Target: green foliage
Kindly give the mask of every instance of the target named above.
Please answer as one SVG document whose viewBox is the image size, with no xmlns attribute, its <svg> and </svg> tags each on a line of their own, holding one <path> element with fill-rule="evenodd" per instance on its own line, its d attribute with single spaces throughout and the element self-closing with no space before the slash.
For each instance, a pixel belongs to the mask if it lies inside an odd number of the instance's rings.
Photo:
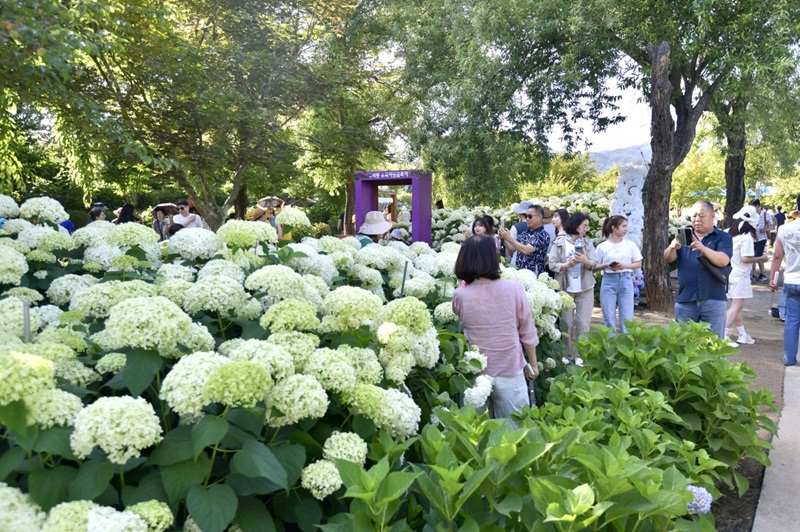
<svg viewBox="0 0 800 532">
<path fill-rule="evenodd" d="M 677 417 L 664 416 L 659 425 L 678 441 L 690 442 L 719 462 L 714 472 L 732 486 L 734 477 L 733 470 L 742 458 L 751 457 L 768 466 L 769 461 L 764 449 L 770 449 L 770 444 L 759 439 L 756 431 L 763 429 L 775 434 L 777 430 L 774 424 L 762 411 L 763 406 L 776 409 L 770 391 L 750 389 L 748 380 L 756 376 L 746 363 L 732 363 L 724 357 L 734 352 L 701 324 L 691 323 L 672 323 L 668 328 L 648 327 L 633 323 L 628 335 L 609 337 L 607 332 L 591 332 L 581 340 L 579 347 L 588 377 L 599 380 L 623 380 L 651 396 L 649 400 L 667 404 Z M 748 488 L 737 475 L 736 481 L 741 493 Z M 652 391 L 661 395 L 652 397 Z"/>
<path fill-rule="evenodd" d="M 543 178 L 535 183 L 527 184 L 520 188 L 520 198 L 560 196 L 582 192 L 589 192 L 612 193 L 616 185 L 616 180 L 611 183 L 607 180 L 603 180 L 596 170 L 592 167 L 589 153 L 582 154 L 557 155 L 551 159 L 547 173 Z"/>
</svg>

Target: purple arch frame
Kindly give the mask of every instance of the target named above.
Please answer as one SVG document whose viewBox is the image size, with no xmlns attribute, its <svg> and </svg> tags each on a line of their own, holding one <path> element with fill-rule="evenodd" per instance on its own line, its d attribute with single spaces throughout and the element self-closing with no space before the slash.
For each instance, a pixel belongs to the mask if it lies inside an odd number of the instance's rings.
<svg viewBox="0 0 800 532">
<path fill-rule="evenodd" d="M 356 172 L 355 193 L 356 231 L 364 222 L 367 212 L 378 209 L 378 187 L 386 185 L 412 185 L 412 241 L 423 241 L 431 245 L 432 211 L 432 173 L 415 170 L 392 170 L 390 171 Z"/>
</svg>

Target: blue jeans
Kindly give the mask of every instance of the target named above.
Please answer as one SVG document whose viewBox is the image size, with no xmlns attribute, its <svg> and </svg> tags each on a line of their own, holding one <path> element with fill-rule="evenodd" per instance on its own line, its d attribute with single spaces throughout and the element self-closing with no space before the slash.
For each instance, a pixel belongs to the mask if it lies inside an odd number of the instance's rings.
<svg viewBox="0 0 800 532">
<path fill-rule="evenodd" d="M 727 302 L 720 300 L 699 300 L 682 303 L 675 303 L 675 315 L 676 321 L 686 321 L 705 322 L 709 323 L 711 331 L 717 334 L 720 338 L 724 338 L 725 334 L 726 320 Z"/>
<path fill-rule="evenodd" d="M 786 308 L 787 296 L 786 292 L 785 287 L 781 290 L 781 293 L 778 306 L 779 316 L 782 319 L 784 319 L 786 315 Z"/>
<path fill-rule="evenodd" d="M 609 328 L 616 329 L 620 332 L 627 333 L 624 321 L 633 319 L 633 302 L 634 290 L 631 272 L 622 273 L 604 274 L 602 280 L 600 292 L 600 301 L 602 312 L 604 325 Z M 619 308 L 619 327 L 617 327 L 617 308 Z"/>
<path fill-rule="evenodd" d="M 786 294 L 786 304 L 784 332 L 784 364 L 789 366 L 797 364 L 798 338 L 800 331 L 800 285 L 794 284 L 784 284 L 783 292 Z"/>
</svg>

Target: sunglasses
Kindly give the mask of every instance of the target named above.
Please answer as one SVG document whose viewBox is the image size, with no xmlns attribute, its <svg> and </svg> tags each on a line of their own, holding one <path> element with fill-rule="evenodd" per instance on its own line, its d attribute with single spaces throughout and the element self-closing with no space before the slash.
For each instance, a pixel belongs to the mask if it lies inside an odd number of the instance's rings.
<svg viewBox="0 0 800 532">
<path fill-rule="evenodd" d="M 534 215 L 528 214 L 526 216 L 527 219 L 532 219 L 538 216 L 542 216 L 538 214 Z"/>
</svg>

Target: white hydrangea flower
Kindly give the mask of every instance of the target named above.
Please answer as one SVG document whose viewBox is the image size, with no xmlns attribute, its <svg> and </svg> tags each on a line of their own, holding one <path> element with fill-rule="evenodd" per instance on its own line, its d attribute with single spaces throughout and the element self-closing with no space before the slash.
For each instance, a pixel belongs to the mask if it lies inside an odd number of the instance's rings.
<svg viewBox="0 0 800 532">
<path fill-rule="evenodd" d="M 183 309 L 190 314 L 196 314 L 201 311 L 217 313 L 221 316 L 228 317 L 235 315 L 239 309 L 246 305 L 250 298 L 240 283 L 228 277 L 218 276 L 207 276 L 200 279 L 184 293 Z"/>
<path fill-rule="evenodd" d="M 342 253 L 353 257 L 359 248 L 355 248 L 337 237 L 329 236 L 323 236 L 318 241 L 318 250 L 329 254 Z"/>
<path fill-rule="evenodd" d="M 151 500 L 132 505 L 126 508 L 127 511 L 137 514 L 144 520 L 148 528 L 149 532 L 164 532 L 171 527 L 174 522 L 174 516 L 170 508 L 166 503 L 155 500 Z"/>
<path fill-rule="evenodd" d="M 182 306 L 184 300 L 185 294 L 190 288 L 194 286 L 194 283 L 181 279 L 169 279 L 157 285 L 158 289 L 157 295 L 165 297 L 177 305 Z"/>
<path fill-rule="evenodd" d="M 93 247 L 106 243 L 106 237 L 113 231 L 115 224 L 105 220 L 100 221 L 95 221 L 75 231 L 72 236 L 73 240 L 80 246 L 85 247 Z"/>
<path fill-rule="evenodd" d="M 50 509 L 43 527 L 42 532 L 86 532 L 88 524 L 88 513 L 90 509 L 100 507 L 97 503 L 85 500 L 79 500 L 79 501 L 63 502 Z"/>
<path fill-rule="evenodd" d="M 409 396 L 395 389 L 385 389 L 369 384 L 358 384 L 352 393 L 346 396 L 346 401 L 354 413 L 363 415 L 373 421 L 379 429 L 386 430 L 393 438 L 406 439 L 417 433 L 422 411 Z"/>
<path fill-rule="evenodd" d="M 268 372 L 271 377 L 277 381 L 281 380 L 295 373 L 295 364 L 291 353 L 267 341 L 254 339 L 239 341 L 229 349 L 228 358 L 234 361 L 248 361 L 253 362 L 261 366 Z"/>
<path fill-rule="evenodd" d="M 232 338 L 234 339 L 227 340 L 218 346 L 217 351 L 219 354 L 225 357 L 229 357 L 231 352 L 237 347 L 243 344 L 246 340 L 242 338 Z"/>
<path fill-rule="evenodd" d="M 238 407 L 251 408 L 265 400 L 274 383 L 272 378 L 264 367 L 254 362 L 244 361 L 232 361 L 213 370 L 206 381 L 202 391 L 202 397 L 204 404 L 220 403 L 230 407 Z"/>
<path fill-rule="evenodd" d="M 280 265 L 270 265 L 261 268 L 249 275 L 245 281 L 245 288 L 251 291 L 258 292 L 257 296 L 267 308 L 285 299 L 295 299 L 306 302 L 316 308 L 322 307 L 322 300 L 317 290 L 306 282 L 301 275 L 286 266 Z"/>
<path fill-rule="evenodd" d="M 6 237 L 0 237 L 0 246 L 9 247 L 23 254 L 26 254 L 31 251 L 30 247 L 19 241 Z"/>
<path fill-rule="evenodd" d="M 100 264 L 103 270 L 110 270 L 112 267 L 112 262 L 117 258 L 124 255 L 124 251 L 118 247 L 104 242 L 85 248 L 83 259 L 85 263 L 93 263 Z M 93 222 L 92 225 L 97 222 Z M 127 225 L 131 224 L 123 224 Z"/>
<path fill-rule="evenodd" d="M 206 260 L 211 258 L 221 250 L 223 246 L 222 240 L 216 234 L 209 230 L 201 228 L 185 228 L 176 233 L 169 239 L 167 247 L 169 252 L 179 254 L 184 260 Z"/>
<path fill-rule="evenodd" d="M 105 349 L 118 349 L 124 347 L 136 347 L 146 349 L 157 349 L 162 356 L 170 356 L 176 349 L 178 342 L 185 345 L 192 332 L 192 319 L 176 305 L 164 297 L 156 296 L 154 297 L 135 297 L 114 305 L 109 311 L 109 316 L 105 323 L 105 329 L 94 335 L 93 339 Z"/>
<path fill-rule="evenodd" d="M 334 279 L 339 273 L 330 256 L 318 254 L 312 247 L 304 244 L 288 244 L 291 248 L 306 255 L 305 257 L 292 257 L 286 264 L 301 274 L 309 274 L 317 276 L 323 279 L 327 285 L 331 285 Z"/>
<path fill-rule="evenodd" d="M 41 225 L 32 225 L 19 232 L 16 239 L 33 250 L 39 247 L 41 243 L 47 236 L 56 232 L 52 227 Z"/>
<path fill-rule="evenodd" d="M 322 348 L 315 351 L 306 361 L 303 368 L 303 372 L 316 378 L 326 391 L 344 393 L 352 391 L 356 384 L 356 374 L 353 366 L 343 352 L 327 348 Z"/>
<path fill-rule="evenodd" d="M 363 325 L 371 323 L 380 313 L 382 306 L 381 298 L 361 288 L 346 286 L 342 286 L 329 293 L 325 298 L 322 306 L 324 314 L 320 330 L 327 332 L 340 332 L 350 329 L 356 329 Z"/>
<path fill-rule="evenodd" d="M 288 331 L 271 334 L 268 339 L 270 343 L 288 352 L 294 360 L 295 368 L 296 372 L 302 372 L 306 361 L 313 353 L 320 343 L 320 339 L 316 335 L 298 332 L 299 331 Z"/>
<path fill-rule="evenodd" d="M 17 235 L 23 231 L 33 226 L 30 222 L 21 218 L 17 218 L 8 220 L 4 225 L 4 231 L 11 235 Z"/>
<path fill-rule="evenodd" d="M 208 276 L 220 276 L 227 277 L 236 281 L 240 284 L 243 284 L 246 276 L 245 272 L 241 266 L 229 260 L 223 259 L 213 259 L 205 264 L 198 273 L 198 280 L 202 279 Z"/>
<path fill-rule="evenodd" d="M 202 391 L 210 375 L 218 368 L 230 362 L 230 360 L 213 352 L 196 352 L 180 358 L 165 377 L 160 390 L 160 398 L 167 402 L 172 409 L 184 419 L 191 420 L 197 420 L 202 417 L 202 409 L 205 403 L 202 397 Z"/>
<path fill-rule="evenodd" d="M 317 316 L 316 309 L 307 303 L 293 299 L 286 299 L 270 307 L 263 316 L 260 321 L 261 326 L 273 332 L 279 332 L 297 330 L 316 330 L 320 325 L 320 321 Z"/>
<path fill-rule="evenodd" d="M 363 466 L 366 462 L 368 447 L 366 442 L 358 434 L 350 432 L 342 432 L 334 431 L 332 435 L 326 440 L 323 446 L 323 458 L 333 461 L 335 459 L 346 460 Z"/>
<path fill-rule="evenodd" d="M 437 254 L 422 254 L 415 258 L 413 262 L 415 268 L 432 276 L 437 274 Z"/>
<path fill-rule="evenodd" d="M 53 304 L 59 306 L 64 305 L 71 301 L 77 294 L 96 284 L 98 279 L 89 275 L 82 275 L 69 274 L 55 278 L 51 283 L 46 293 L 47 296 Z"/>
<path fill-rule="evenodd" d="M 350 270 L 350 274 L 367 288 L 381 287 L 384 281 L 381 272 L 373 268 L 371 268 L 362 264 L 355 264 Z"/>
<path fill-rule="evenodd" d="M 356 256 L 356 263 L 379 270 L 386 270 L 388 267 L 388 262 L 390 255 L 385 251 L 389 249 L 382 246 L 368 245 L 359 250 Z"/>
<path fill-rule="evenodd" d="M 478 347 L 474 346 L 470 346 L 464 353 L 464 358 L 468 372 L 475 374 L 481 373 L 486 367 L 488 360 L 486 356 L 481 353 Z M 473 360 L 477 361 L 478 366 L 472 363 Z"/>
<path fill-rule="evenodd" d="M 448 301 L 436 306 L 433 313 L 434 318 L 439 322 L 444 324 L 451 323 L 457 323 L 459 317 L 452 311 L 452 302 Z"/>
<path fill-rule="evenodd" d="M 28 266 L 26 258 L 23 254 L 8 246 L 0 246 L 0 285 L 19 285 L 23 276 L 28 272 Z"/>
<path fill-rule="evenodd" d="M 97 363 L 95 367 L 96 371 L 100 373 L 111 373 L 115 374 L 118 373 L 124 369 L 127 363 L 127 354 L 117 352 L 115 353 L 109 353 L 103 356 Z"/>
<path fill-rule="evenodd" d="M 228 246 L 232 248 L 245 249 L 252 248 L 263 243 L 274 243 L 278 241 L 278 235 L 274 228 L 268 223 L 254 221 L 234 220 L 230 220 L 217 230 L 217 236 Z"/>
<path fill-rule="evenodd" d="M 342 486 L 342 480 L 337 468 L 331 461 L 322 459 L 315 462 L 305 467 L 301 473 L 301 486 L 311 492 L 312 496 L 318 500 L 322 500 L 336 491 Z"/>
<path fill-rule="evenodd" d="M 23 300 L 13 296 L 8 296 L 0 300 L 0 324 L 2 324 L 5 332 L 12 334 L 20 338 L 24 338 Z M 41 322 L 37 311 L 33 308 L 29 309 L 30 330 L 33 335 L 40 327 Z"/>
<path fill-rule="evenodd" d="M 136 223 L 125 223 L 115 225 L 106 237 L 106 242 L 120 248 L 129 248 L 135 246 L 143 247 L 147 244 L 152 244 L 157 243 L 159 239 L 158 234 L 149 227 Z"/>
<path fill-rule="evenodd" d="M 53 326 L 42 331 L 36 338 L 35 343 L 53 343 L 63 345 L 71 349 L 72 351 L 81 353 L 86 351 L 88 346 L 85 340 L 85 333 L 69 328 Z M 39 311 L 45 311 L 45 315 L 48 311 L 48 308 L 53 306 L 39 308 Z M 57 324 L 60 318 L 56 317 L 54 322 Z M 63 313 L 59 308 L 59 315 Z"/>
<path fill-rule="evenodd" d="M 40 241 L 40 248 L 49 252 L 65 250 L 68 251 L 76 248 L 77 245 L 73 238 L 67 233 L 57 232 L 53 232 L 47 235 Z"/>
<path fill-rule="evenodd" d="M 58 425 L 63 426 L 72 426 L 76 415 L 84 407 L 80 398 L 73 394 L 56 388 L 42 390 L 24 398 L 27 411 L 27 422 L 28 426 L 36 424 L 45 429 Z"/>
<path fill-rule="evenodd" d="M 375 352 L 369 348 L 360 348 L 351 346 L 347 344 L 343 344 L 337 347 L 337 351 L 343 353 L 346 358 L 354 368 L 356 379 L 359 383 L 377 384 L 383 379 L 384 375 L 383 368 Z"/>
<path fill-rule="evenodd" d="M 153 408 L 144 398 L 123 397 L 102 397 L 80 411 L 75 418 L 75 428 L 70 438 L 70 444 L 73 451 L 79 458 L 86 458 L 96 446 L 107 453 L 109 461 L 116 464 L 125 464 L 129 458 L 138 457 L 143 449 L 154 446 L 162 440 L 162 429 Z"/>
<path fill-rule="evenodd" d="M 296 423 L 302 419 L 318 419 L 324 416 L 328 409 L 329 399 L 322 385 L 314 376 L 301 374 L 294 374 L 277 383 L 273 388 L 268 397 L 266 424 L 272 427 L 279 427 Z"/>
<path fill-rule="evenodd" d="M 29 198 L 20 206 L 19 211 L 20 217 L 35 223 L 47 222 L 56 225 L 63 221 L 69 219 L 69 216 L 60 203 L 52 198 L 46 197 Z"/>
<path fill-rule="evenodd" d="M 166 263 L 160 266 L 156 274 L 156 284 L 163 284 L 171 280 L 177 279 L 193 283 L 195 279 L 195 270 L 192 268 L 178 264 Z"/>
<path fill-rule="evenodd" d="M 309 227 L 311 224 L 306 214 L 301 210 L 290 206 L 286 206 L 276 215 L 275 220 L 277 224 L 288 226 L 302 226 Z"/>
<path fill-rule="evenodd" d="M 19 206 L 15 200 L 11 197 L 6 195 L 0 194 L 0 217 L 9 219 L 13 218 L 17 218 L 20 214 Z"/>
<path fill-rule="evenodd" d="M 148 527 L 146 522 L 138 515 L 129 511 L 118 511 L 111 507 L 99 506 L 88 508 L 86 532 L 106 532 L 110 531 L 121 532 L 148 532 Z M 123 224 L 126 225 L 134 225 L 132 224 Z"/>
<path fill-rule="evenodd" d="M 492 391 L 494 379 L 490 376 L 486 375 L 479 375 L 475 380 L 474 386 L 464 391 L 464 401 L 465 405 L 472 405 L 476 408 L 482 408 L 485 404 Z"/>
<path fill-rule="evenodd" d="M 54 363 L 55 375 L 66 380 L 75 386 L 81 387 L 85 387 L 94 382 L 100 380 L 100 375 L 90 368 L 86 366 L 79 360 L 59 360 Z"/>
<path fill-rule="evenodd" d="M 42 510 L 33 500 L 29 494 L 22 492 L 19 488 L 11 487 L 0 481 L 0 529 L 11 532 L 25 532 L 42 530 L 45 518 L 45 514 Z"/>
</svg>

